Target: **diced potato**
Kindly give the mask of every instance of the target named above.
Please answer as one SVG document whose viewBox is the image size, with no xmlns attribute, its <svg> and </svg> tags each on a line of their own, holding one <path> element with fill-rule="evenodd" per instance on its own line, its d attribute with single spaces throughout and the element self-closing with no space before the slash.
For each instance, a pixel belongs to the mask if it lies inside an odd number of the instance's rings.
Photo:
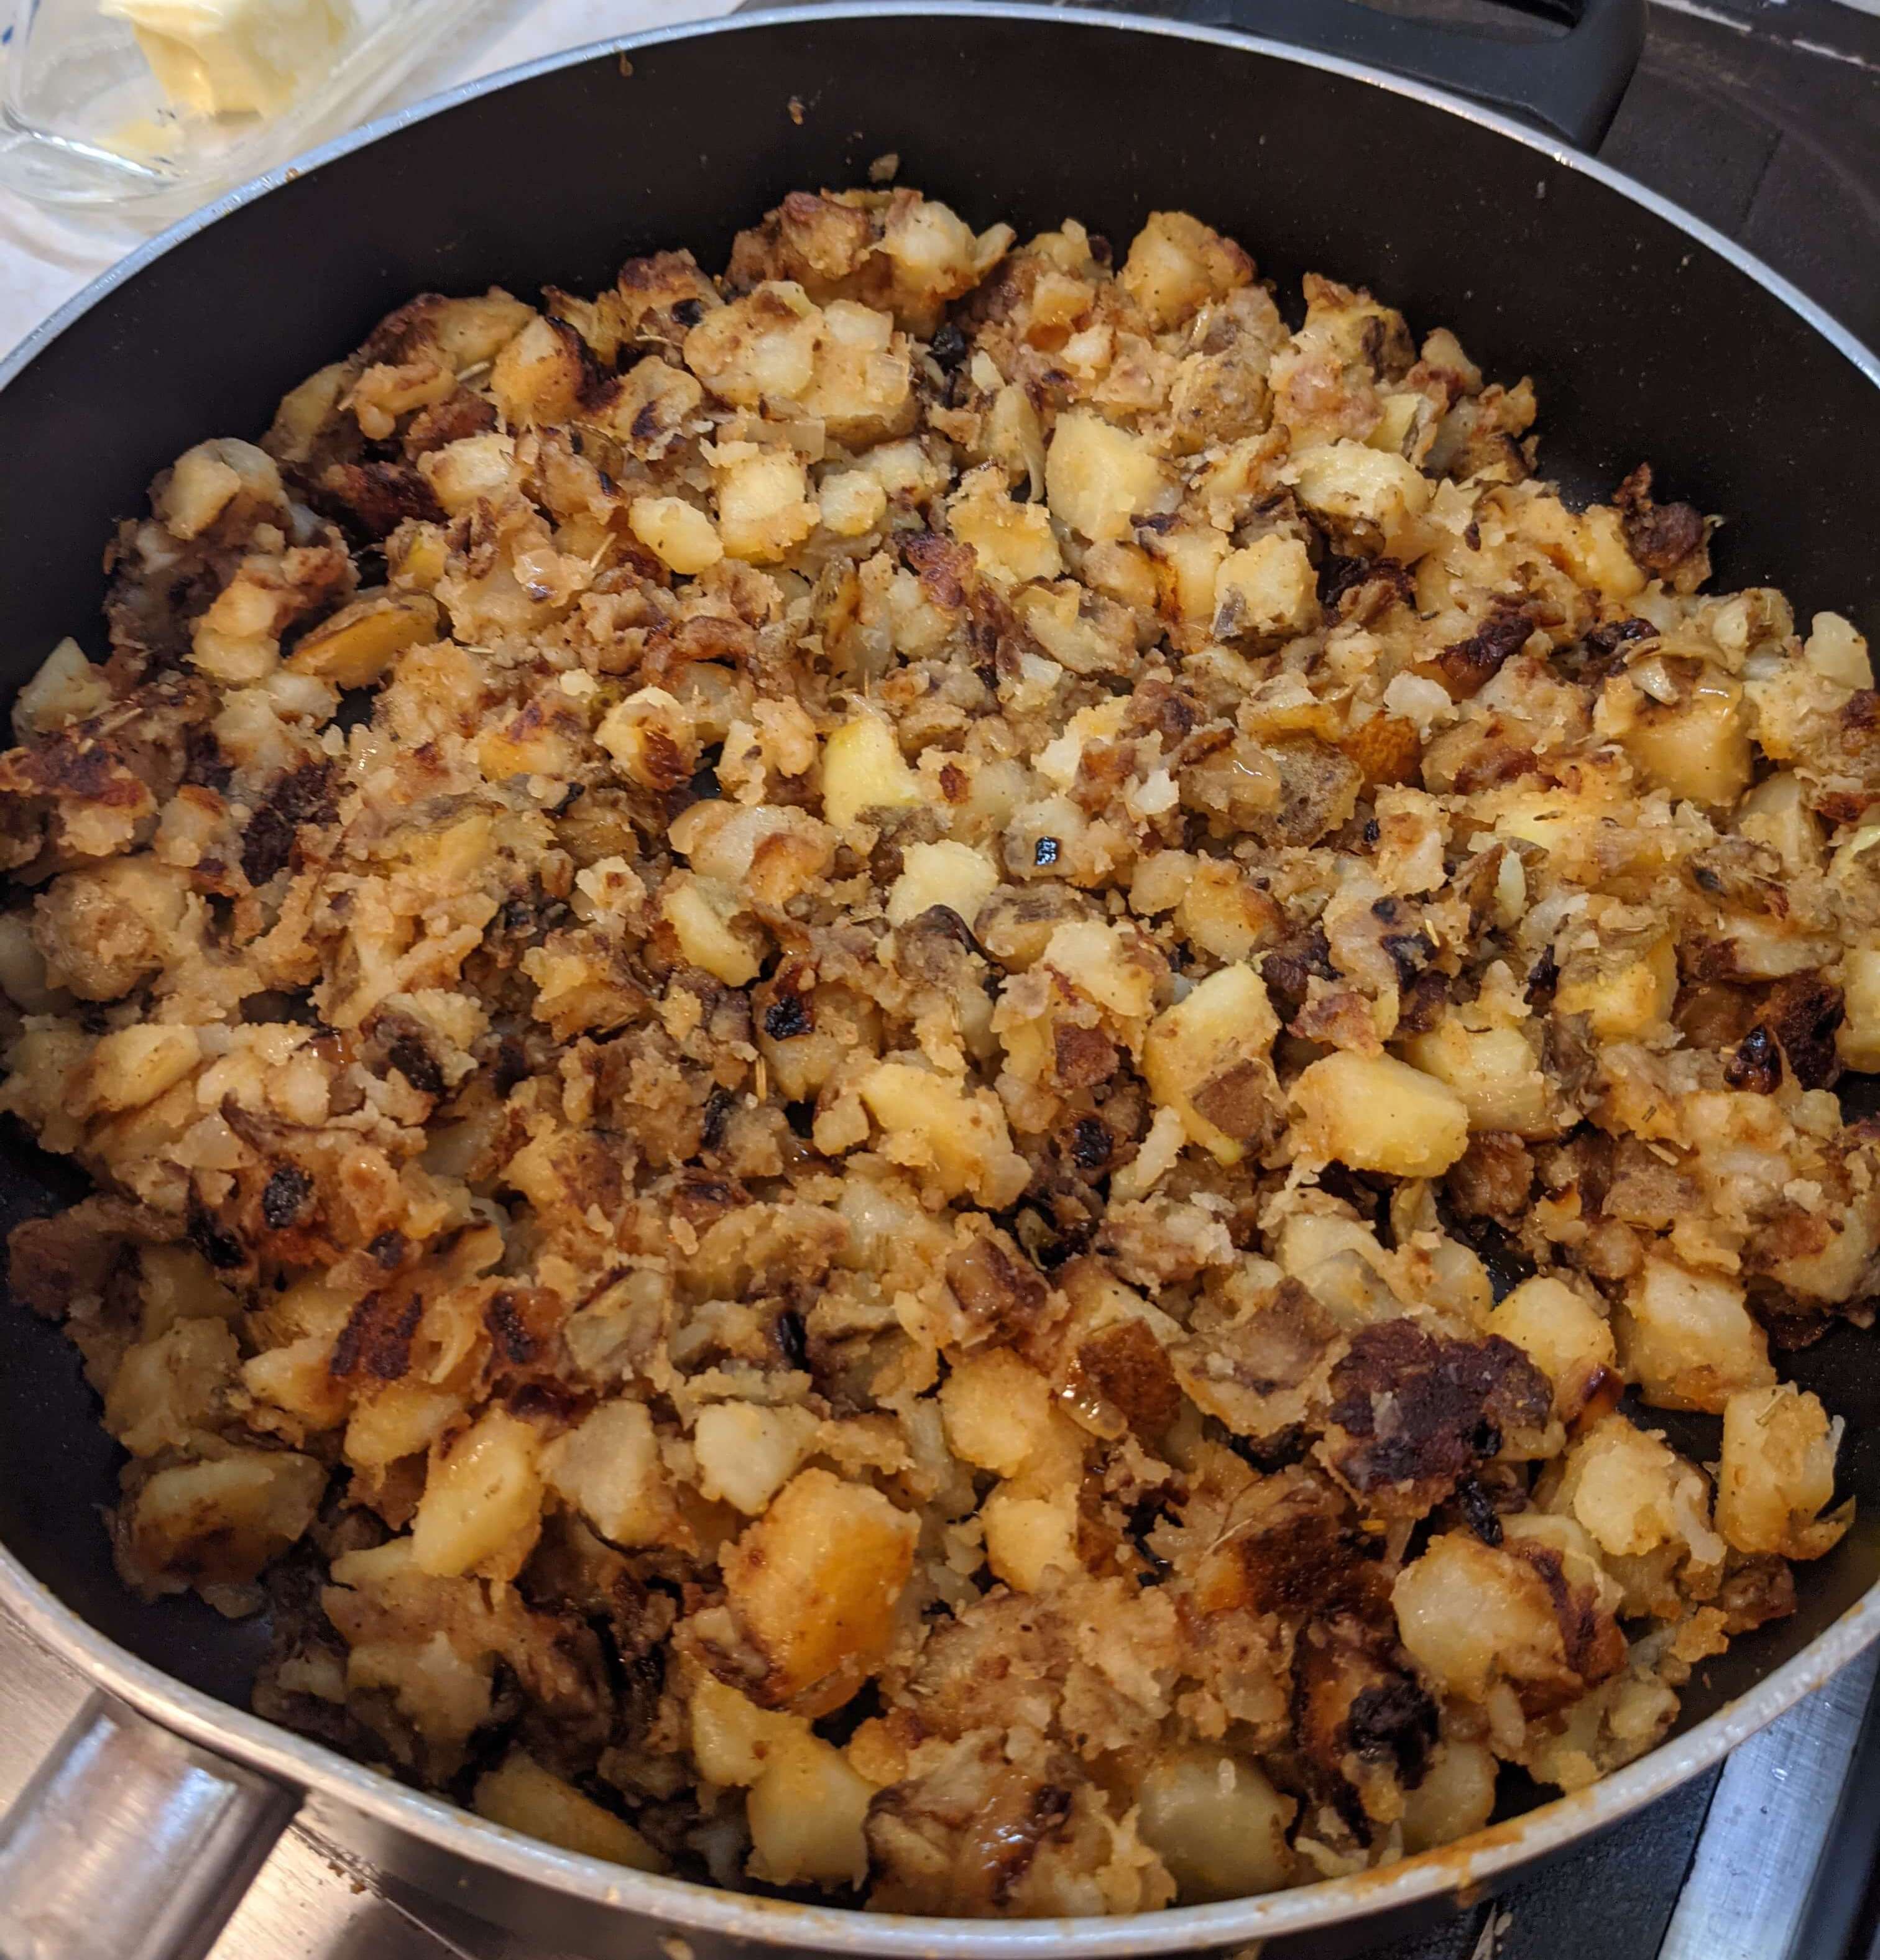
<svg viewBox="0 0 1880 1960">
<path fill-rule="evenodd" d="M 1640 1558 L 1672 1541 L 1685 1547 L 1694 1563 L 1707 1567 L 1722 1565 L 1726 1546 L 1711 1529 L 1708 1487 L 1701 1473 L 1663 1443 L 1617 1413 L 1609 1414 L 1573 1443 L 1554 1507 L 1569 1513 L 1588 1531 L 1602 1552 L 1616 1558 Z"/>
<path fill-rule="evenodd" d="M 717 533 L 724 554 L 753 563 L 771 563 L 784 557 L 814 531 L 820 517 L 817 505 L 809 499 L 807 479 L 803 460 L 788 449 L 760 449 L 746 442 L 719 445 L 714 474 L 717 508 Z"/>
<path fill-rule="evenodd" d="M 213 1459 L 161 1470 L 138 1491 L 129 1519 L 129 1551 L 135 1564 L 161 1583 L 171 1573 L 195 1584 L 246 1583 L 304 1534 L 313 1522 L 326 1482 L 326 1469 L 311 1457 L 290 1452 L 237 1447 Z"/>
<path fill-rule="evenodd" d="M 1131 244 L 1118 282 L 1143 310 L 1156 332 L 1166 331 L 1212 300 L 1219 299 L 1253 278 L 1253 263 L 1242 249 L 1185 212 L 1153 212 Z"/>
<path fill-rule="evenodd" d="M 1725 1404 L 1716 1510 L 1718 1527 L 1732 1548 L 1747 1554 L 1772 1554 L 1803 1560 L 1821 1556 L 1840 1540 L 1850 1520 L 1847 1513 L 1824 1520 L 1818 1515 L 1834 1497 L 1836 1455 L 1843 1424 L 1838 1418 L 1831 1421 L 1815 1394 L 1784 1384 L 1747 1389 L 1730 1395 Z"/>
<path fill-rule="evenodd" d="M 1158 597 L 1163 610 L 1176 619 L 1200 628 L 1214 621 L 1217 614 L 1218 583 L 1221 570 L 1231 553 L 1229 541 L 1222 533 L 1204 524 L 1188 523 L 1145 536 L 1145 549 L 1155 566 Z"/>
<path fill-rule="evenodd" d="M 710 1500 L 728 1502 L 747 1515 L 755 1516 L 763 1510 L 810 1452 L 819 1425 L 818 1418 L 806 1409 L 786 1407 L 771 1408 L 747 1402 L 725 1402 L 701 1410 L 693 1429 L 701 1494 Z"/>
<path fill-rule="evenodd" d="M 1080 1569 L 1077 1554 L 1077 1515 L 1074 1494 L 1068 1491 L 1035 1497 L 1005 1486 L 987 1497 L 981 1511 L 988 1563 L 995 1578 L 1018 1591 L 1032 1592 L 1045 1589 L 1055 1573 L 1062 1579 Z"/>
<path fill-rule="evenodd" d="M 793 402 L 811 386 L 822 314 L 798 285 L 788 281 L 765 281 L 749 294 L 708 311 L 687 334 L 683 352 L 686 364 L 716 395 L 740 408 L 757 409 L 767 400 Z"/>
<path fill-rule="evenodd" d="M 580 1512 L 602 1536 L 625 1548 L 657 1543 L 671 1527 L 676 1514 L 650 1414 L 643 1404 L 624 1399 L 603 1403 L 590 1412 L 574 1429 L 553 1441 L 542 1453 L 542 1471 L 550 1488 Z"/>
<path fill-rule="evenodd" d="M 890 725 L 880 717 L 864 710 L 832 732 L 824 742 L 822 766 L 823 811 L 828 822 L 844 829 L 870 810 L 911 808 L 925 798 L 919 778 L 902 757 Z"/>
<path fill-rule="evenodd" d="M 173 536 L 185 540 L 194 539 L 210 527 L 238 494 L 246 492 L 254 501 L 269 505 L 285 505 L 285 496 L 278 467 L 272 457 L 253 444 L 226 437 L 199 443 L 179 457 L 154 502 L 154 513 Z"/>
<path fill-rule="evenodd" d="M 658 1872 L 669 1869 L 666 1860 L 633 1827 L 518 1748 L 478 1779 L 471 1800 L 476 1812 L 490 1821 L 574 1853 L 645 1871 Z"/>
<path fill-rule="evenodd" d="M 882 1150 L 893 1162 L 931 1172 L 943 1194 L 950 1198 L 972 1192 L 980 1203 L 996 1208 L 1015 1198 L 1029 1177 L 1020 1175 L 1024 1160 L 1013 1152 L 1004 1109 L 994 1092 L 980 1087 L 968 1091 L 960 1080 L 911 1063 L 885 1061 L 873 1066 L 856 1086 L 867 1111 L 883 1131 Z"/>
<path fill-rule="evenodd" d="M 1616 1370 L 1616 1349 L 1611 1328 L 1599 1310 L 1581 1293 L 1554 1277 L 1538 1274 L 1515 1288 L 1490 1312 L 1487 1329 L 1517 1345 L 1546 1373 L 1554 1386 L 1556 1410 L 1564 1416 L 1576 1414 L 1608 1370 Z"/>
<path fill-rule="evenodd" d="M 895 1607 L 911 1572 L 919 1522 L 873 1488 L 813 1468 L 800 1472 L 781 1492 L 765 1513 L 721 1554 L 727 1598 L 769 1664 L 765 1699 L 781 1703 L 819 1689 L 835 1694 L 829 1707 L 845 1701 L 885 1652 L 892 1635 Z"/>
<path fill-rule="evenodd" d="M 1159 1756 L 1137 1786 L 1138 1827 L 1144 1841 L 1159 1854 L 1178 1885 L 1182 1904 L 1239 1898 L 1269 1892 L 1293 1882 L 1297 1873 L 1287 1834 L 1298 1807 L 1293 1799 L 1279 1793 L 1255 1764 L 1211 1748 L 1196 1747 Z"/>
<path fill-rule="evenodd" d="M 1811 631 L 1802 651 L 1808 665 L 1828 679 L 1856 690 L 1872 689 L 1875 682 L 1866 639 L 1841 615 L 1822 612 L 1812 616 Z"/>
<path fill-rule="evenodd" d="M 566 421 L 579 406 L 587 374 L 577 333 L 567 323 L 538 315 L 507 342 L 495 358 L 488 385 L 507 426 L 515 428 Z"/>
<path fill-rule="evenodd" d="M 879 479 L 863 468 L 833 471 L 822 478 L 816 492 L 822 527 L 838 537 L 856 537 L 865 534 L 880 522 L 887 509 L 887 495 Z"/>
<path fill-rule="evenodd" d="M 1865 1073 L 1880 1071 L 1880 947 L 1850 947 L 1843 956 L 1841 970 L 1844 1018 L 1836 1035 L 1837 1052 L 1845 1067 Z"/>
<path fill-rule="evenodd" d="M 534 1428 L 499 1408 L 491 1408 L 442 1452 L 434 1449 L 412 1531 L 414 1558 L 421 1571 L 445 1578 L 474 1572 L 491 1578 L 511 1579 L 520 1570 L 539 1532 L 543 1487 L 539 1464 L 540 1440 Z"/>
<path fill-rule="evenodd" d="M 1233 1134 L 1221 1122 L 1241 1104 L 1277 1099 L 1268 1059 L 1279 1025 L 1261 978 L 1251 967 L 1237 964 L 1218 969 L 1153 1021 L 1144 1042 L 1143 1074 L 1156 1102 L 1179 1115 L 1190 1141 L 1206 1148 L 1222 1163 L 1236 1163 L 1245 1153 L 1248 1133 Z M 1219 1087 L 1227 1077 L 1249 1093 L 1242 1097 L 1221 1093 Z"/>
<path fill-rule="evenodd" d="M 1000 883 L 1000 871 L 984 851 L 955 841 L 906 845 L 902 852 L 903 870 L 889 893 L 886 914 L 891 924 L 902 925 L 936 906 L 946 906 L 970 928 L 981 907 Z"/>
<path fill-rule="evenodd" d="M 1513 1027 L 1471 1031 L 1453 1016 L 1443 1018 L 1434 1029 L 1402 1043 L 1403 1059 L 1451 1089 L 1466 1107 L 1471 1130 L 1506 1131 L 1533 1138 L 1557 1134 L 1560 1125 L 1554 1114 L 1548 1082 L 1523 1035 Z"/>
<path fill-rule="evenodd" d="M 105 1425 L 131 1454 L 143 1457 L 186 1446 L 195 1437 L 212 1429 L 238 1365 L 239 1349 L 231 1325 L 218 1317 L 180 1319 L 155 1337 L 134 1344 L 126 1351 L 110 1382 L 105 1399 Z"/>
<path fill-rule="evenodd" d="M 1360 442 L 1343 439 L 1328 445 L 1310 448 L 1296 456 L 1285 473 L 1296 484 L 1300 501 L 1309 510 L 1344 526 L 1373 533 L 1387 551 L 1400 541 L 1412 522 L 1427 508 L 1434 492 L 1434 484 L 1403 457 L 1375 450 Z"/>
<path fill-rule="evenodd" d="M 302 638 L 286 663 L 290 671 L 306 674 L 344 689 L 362 687 L 374 683 L 406 648 L 434 641 L 438 635 L 438 607 L 428 595 L 418 593 L 380 592 L 363 596 L 315 628 Z"/>
<path fill-rule="evenodd" d="M 1633 1040 L 1667 1023 L 1676 998 L 1678 982 L 1675 940 L 1667 934 L 1644 951 L 1573 958 L 1562 972 L 1554 995 L 1554 1011 L 1563 1014 L 1586 1013 L 1595 1036 L 1608 1041 Z"/>
<path fill-rule="evenodd" d="M 671 876 L 660 891 L 659 913 L 673 929 L 685 962 L 736 988 L 748 985 L 762 971 L 762 960 L 750 935 L 737 929 L 733 922 L 745 908 L 736 891 L 715 880 L 686 872 Z"/>
<path fill-rule="evenodd" d="M 357 1397 L 348 1419 L 343 1445 L 344 1459 L 354 1468 L 369 1472 L 381 1472 L 402 1459 L 431 1449 L 461 1414 L 461 1397 L 450 1390 L 409 1379 L 375 1385 Z"/>
<path fill-rule="evenodd" d="M 1649 1258 L 1630 1285 L 1614 1321 L 1619 1355 L 1628 1378 L 1639 1383 L 1645 1401 L 1653 1406 L 1722 1412 L 1732 1395 L 1742 1389 L 1770 1386 L 1776 1380 L 1764 1333 L 1747 1308 L 1743 1290 L 1722 1277 L 1694 1272 L 1664 1258 Z"/>
<path fill-rule="evenodd" d="M 748 1869 L 759 1881 L 778 1885 L 813 1883 L 825 1887 L 859 1885 L 867 1877 L 870 1860 L 864 1827 L 876 1787 L 858 1774 L 835 1747 L 813 1736 L 806 1736 L 778 1749 L 751 1790 L 746 1811 L 753 1850 Z"/>
<path fill-rule="evenodd" d="M 352 1645 L 346 1660 L 345 1682 L 349 1692 L 388 1691 L 398 1709 L 428 1740 L 444 1747 L 460 1748 L 472 1732 L 491 1720 L 492 1662 L 488 1656 L 467 1656 L 445 1634 L 439 1631 L 418 1642 L 400 1639 L 364 1640 Z"/>
<path fill-rule="evenodd" d="M 994 465 L 969 472 L 948 508 L 948 520 L 955 537 L 973 549 L 980 570 L 1001 585 L 1058 577 L 1064 567 L 1047 509 L 1036 503 L 1015 504 L 1008 495 L 1004 471 Z"/>
<path fill-rule="evenodd" d="M 138 1108 L 153 1102 L 194 1071 L 202 1057 L 201 1043 L 195 1029 L 167 1023 L 141 1023 L 102 1036 L 93 1051 L 86 1077 L 87 1099 L 90 1109 L 109 1112 Z"/>
<path fill-rule="evenodd" d="M 1452 1842 L 1487 1824 L 1496 1800 L 1498 1764 L 1492 1752 L 1484 1745 L 1449 1739 L 1439 1744 L 1420 1783 L 1406 1794 L 1401 1822 L 1405 1851 L 1413 1853 Z"/>
<path fill-rule="evenodd" d="M 1728 807 L 1748 787 L 1753 771 L 1750 737 L 1741 685 L 1718 669 L 1707 666 L 1692 682 L 1687 698 L 1676 703 L 1661 703 L 1642 696 L 1618 740 L 1649 785 L 1709 807 Z"/>
<path fill-rule="evenodd" d="M 1819 822 L 1809 806 L 1808 790 L 1796 772 L 1784 769 L 1767 777 L 1747 792 L 1738 807 L 1737 828 L 1741 834 L 1773 848 L 1792 871 L 1818 869 L 1822 860 L 1822 839 Z"/>
<path fill-rule="evenodd" d="M 762 1708 L 717 1678 L 705 1675 L 695 1686 L 689 1703 L 689 1746 L 702 1778 L 721 1787 L 747 1787 L 758 1780 L 776 1754 L 811 1736 L 810 1723 L 801 1716 Z"/>
<path fill-rule="evenodd" d="M 1421 1555 L 1404 1567 L 1393 1583 L 1392 1595 L 1402 1644 L 1442 1691 L 1479 1703 L 1498 1678 L 1526 1678 L 1553 1673 L 1562 1659 L 1563 1644 L 1547 1586 L 1536 1570 L 1505 1549 L 1489 1547 L 1470 1533 L 1449 1532 L 1434 1535 Z"/>
<path fill-rule="evenodd" d="M 1408 1178 L 1440 1176 L 1462 1156 L 1468 1144 L 1468 1109 L 1455 1091 L 1430 1075 L 1389 1055 L 1372 1058 L 1343 1051 L 1311 1064 L 1293 1084 L 1293 1099 L 1299 1115 L 1294 1136 L 1303 1153 L 1319 1160 Z"/>
<path fill-rule="evenodd" d="M 651 686 L 638 689 L 611 708 L 595 730 L 596 739 L 635 783 L 662 794 L 684 786 L 693 775 L 699 752 L 696 732 L 691 715 L 676 698 L 663 689 Z"/>
<path fill-rule="evenodd" d="M 1109 423 L 1089 410 L 1073 409 L 1060 415 L 1051 435 L 1046 457 L 1046 492 L 1051 515 L 1092 541 L 1126 538 L 1137 517 L 1172 508 L 1179 491 L 1167 468 L 1143 437 Z"/>
<path fill-rule="evenodd" d="M 68 637 L 59 641 L 14 698 L 11 712 L 15 737 L 21 741 L 100 712 L 111 700 L 111 690 L 101 668 L 93 665 L 76 641 Z"/>
<path fill-rule="evenodd" d="M 1316 577 L 1304 544 L 1298 539 L 1270 533 L 1225 558 L 1217 570 L 1214 594 L 1214 634 L 1217 638 L 1265 638 L 1307 631 L 1316 621 L 1319 612 Z"/>
<path fill-rule="evenodd" d="M 515 475 L 514 438 L 496 431 L 460 438 L 419 458 L 418 467 L 447 514 L 453 517 L 473 508 L 480 498 L 497 498 L 509 486 Z"/>
<path fill-rule="evenodd" d="M 962 1461 L 1003 1477 L 1013 1477 L 1051 1448 L 1056 1430 L 1051 1386 L 1045 1377 L 1008 1349 L 996 1348 L 959 1359 L 941 1386 L 940 1399 L 949 1446 Z"/>
<path fill-rule="evenodd" d="M 684 577 L 700 573 L 724 557 L 725 548 L 710 517 L 695 505 L 678 497 L 639 497 L 634 500 L 628 509 L 628 525 L 635 536 L 673 571 Z"/>
<path fill-rule="evenodd" d="M 728 1686 L 708 1676 L 698 1682 L 691 1697 L 689 1746 L 701 1777 L 722 1787 L 749 1787 L 746 1817 L 752 1840 L 752 1875 L 771 1883 L 858 1884 L 867 1872 L 867 1852 L 862 1830 L 876 1786 L 858 1775 L 838 1749 L 816 1736 L 803 1717 L 763 1710 Z"/>
</svg>

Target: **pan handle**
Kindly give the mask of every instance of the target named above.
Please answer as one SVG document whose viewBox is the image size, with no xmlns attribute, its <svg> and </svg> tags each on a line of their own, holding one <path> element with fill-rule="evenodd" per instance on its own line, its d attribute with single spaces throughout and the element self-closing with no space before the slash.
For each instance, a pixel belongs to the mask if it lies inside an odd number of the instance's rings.
<svg viewBox="0 0 1880 1960">
<path fill-rule="evenodd" d="M 0 1822 L 0 1960 L 203 1960 L 298 1806 L 299 1796 L 271 1779 L 196 1747 L 108 1696 L 94 1694 Z"/>
<path fill-rule="evenodd" d="M 1423 81 L 1500 108 L 1564 137 L 1574 147 L 1589 154 L 1597 148 L 1611 123 L 1644 47 L 1647 0 L 1511 0 L 1520 11 L 1569 24 L 1565 36 L 1538 42 L 1515 42 L 1379 10 L 1355 0 L 1134 0 L 1131 10 L 1229 28 L 1312 48 Z"/>
</svg>

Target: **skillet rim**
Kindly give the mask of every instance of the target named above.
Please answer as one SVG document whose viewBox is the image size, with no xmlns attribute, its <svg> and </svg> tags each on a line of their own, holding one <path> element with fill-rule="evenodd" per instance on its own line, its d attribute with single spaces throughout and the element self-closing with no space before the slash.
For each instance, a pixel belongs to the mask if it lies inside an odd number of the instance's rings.
<svg viewBox="0 0 1880 1960">
<path fill-rule="evenodd" d="M 1559 1850 L 1679 1786 L 1811 1693 L 1880 1636 L 1880 1581 L 1789 1660 L 1708 1718 L 1586 1789 L 1396 1865 L 1241 1900 L 1111 1917 L 1064 1917 L 1006 1922 L 879 1914 L 743 1895 L 568 1853 L 479 1818 L 185 1685 L 97 1632 L 0 1545 L 0 1599 L 43 1643 L 149 1717 L 189 1738 L 453 1857 L 589 1904 L 720 1938 L 908 1960 L 1042 1960 L 1047 1953 L 1093 1960 L 1240 1945 L 1398 1910 L 1449 1893 L 1470 1893 L 1510 1868 Z M 504 88 L 600 58 L 682 40 L 803 21 L 904 18 L 1009 20 L 1144 33 L 1241 52 L 1347 77 L 1458 116 L 1595 181 L 1672 225 L 1769 291 L 1880 390 L 1880 357 L 1770 266 L 1665 198 L 1563 142 L 1473 102 L 1366 65 L 1254 35 L 1138 15 L 999 0 L 841 0 L 707 18 L 601 40 L 483 76 L 381 117 L 259 176 L 154 236 L 88 284 L 0 360 L 0 389 L 11 384 L 62 332 L 176 246 L 288 182 L 431 117 Z"/>
</svg>

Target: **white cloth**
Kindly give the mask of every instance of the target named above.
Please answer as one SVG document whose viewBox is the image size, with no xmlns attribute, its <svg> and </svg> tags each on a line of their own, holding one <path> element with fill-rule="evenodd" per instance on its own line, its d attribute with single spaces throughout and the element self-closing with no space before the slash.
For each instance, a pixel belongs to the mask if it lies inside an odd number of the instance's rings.
<svg viewBox="0 0 1880 1960">
<path fill-rule="evenodd" d="M 374 116 L 475 77 L 593 41 L 727 12 L 734 0 L 497 0 L 476 10 L 463 34 L 453 36 L 418 66 L 390 100 L 374 106 Z M 105 212 L 59 212 L 0 189 L 0 348 L 9 349 L 97 275 L 140 243 L 159 226 L 125 221 Z"/>
</svg>

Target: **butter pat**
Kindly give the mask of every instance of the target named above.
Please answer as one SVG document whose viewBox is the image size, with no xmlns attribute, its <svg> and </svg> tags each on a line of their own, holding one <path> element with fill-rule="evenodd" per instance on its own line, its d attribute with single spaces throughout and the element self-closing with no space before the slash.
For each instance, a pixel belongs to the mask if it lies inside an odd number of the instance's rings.
<svg viewBox="0 0 1880 1960">
<path fill-rule="evenodd" d="M 178 110 L 204 116 L 244 113 L 272 114 L 287 107 L 306 84 L 322 79 L 335 64 L 352 24 L 348 0 L 100 0 L 103 14 L 128 21 L 168 102 Z"/>
</svg>

